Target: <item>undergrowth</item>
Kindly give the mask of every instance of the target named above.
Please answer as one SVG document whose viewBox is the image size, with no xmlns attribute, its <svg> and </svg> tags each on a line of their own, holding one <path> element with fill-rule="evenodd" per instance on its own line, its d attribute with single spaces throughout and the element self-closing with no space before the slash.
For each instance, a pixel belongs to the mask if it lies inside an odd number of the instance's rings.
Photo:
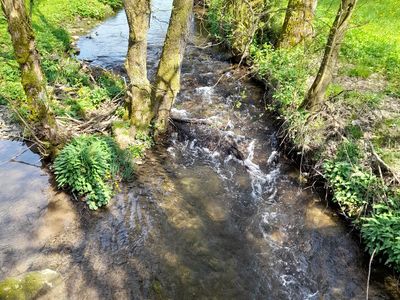
<svg viewBox="0 0 400 300">
<path fill-rule="evenodd" d="M 372 1 L 360 0 L 340 52 L 336 78 L 341 79 L 329 87 L 323 110 L 313 116 L 306 111 L 298 110 L 317 71 L 329 30 L 339 6 L 339 0 L 320 0 L 318 4 L 314 25 L 316 32 L 313 42 L 287 50 L 274 48 L 282 24 L 287 1 L 265 1 L 246 3 L 243 9 L 266 7 L 273 13 L 259 23 L 247 57 L 247 63 L 251 65 L 254 76 L 266 83 L 271 99 L 265 108 L 279 113 L 284 134 L 282 138 L 287 139 L 294 144 L 299 154 L 306 156 L 307 164 L 324 176 L 333 192 L 333 201 L 339 205 L 341 211 L 359 229 L 369 252 L 374 253 L 400 272 L 400 196 L 390 172 L 400 173 L 400 129 L 399 124 L 400 116 L 396 109 L 400 94 L 400 7 L 395 0 Z M 213 36 L 235 50 L 244 50 L 240 45 L 246 44 L 250 39 L 241 39 L 240 32 L 248 32 L 249 28 L 245 13 L 235 13 L 228 9 L 231 2 L 218 0 L 208 0 L 207 22 L 209 30 Z M 382 171 L 376 155 L 393 169 Z"/>
<path fill-rule="evenodd" d="M 58 187 L 69 189 L 72 193 L 76 193 L 85 200 L 90 209 L 95 210 L 108 204 L 112 196 L 114 188 L 118 187 L 118 181 L 121 179 L 129 179 L 133 173 L 129 152 L 121 150 L 112 138 L 105 136 L 81 136 L 74 139 L 63 148 L 57 157 L 54 162 L 54 172 Z"/>
</svg>

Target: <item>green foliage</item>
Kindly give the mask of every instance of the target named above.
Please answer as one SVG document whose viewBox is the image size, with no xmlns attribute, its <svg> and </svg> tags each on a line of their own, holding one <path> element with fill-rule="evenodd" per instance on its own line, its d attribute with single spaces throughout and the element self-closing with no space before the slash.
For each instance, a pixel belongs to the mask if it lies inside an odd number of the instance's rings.
<svg viewBox="0 0 400 300">
<path fill-rule="evenodd" d="M 97 80 L 99 85 L 107 91 L 107 95 L 111 98 L 113 98 L 119 95 L 121 95 L 124 91 L 124 83 L 121 79 L 121 78 L 111 73 L 102 73 Z"/>
<path fill-rule="evenodd" d="M 132 174 L 132 169 L 127 152 L 121 151 L 112 139 L 104 136 L 81 136 L 74 139 L 64 147 L 54 162 L 54 172 L 56 176 L 56 181 L 59 187 L 63 188 L 67 188 L 81 196 L 83 196 L 90 209 L 95 210 L 108 204 L 112 195 L 112 183 L 116 181 L 118 174 L 127 180 Z"/>
<path fill-rule="evenodd" d="M 115 9 L 122 7 L 122 0 L 91 0 L 87 1 L 75 0 L 53 0 L 51 1 L 35 1 L 32 18 L 32 26 L 35 32 L 37 45 L 42 58 L 42 67 L 48 80 L 51 85 L 56 84 L 69 85 L 73 87 L 89 86 L 90 81 L 88 74 L 82 71 L 80 65 L 76 60 L 65 55 L 70 49 L 71 37 L 66 28 L 75 27 L 83 27 L 80 23 L 81 18 L 89 18 L 100 19 L 112 14 L 112 8 Z M 18 100 L 24 100 L 25 98 L 20 79 L 19 69 L 18 65 L 14 59 L 13 50 L 7 28 L 6 20 L 0 16 L 0 104 L 6 104 L 5 99 Z M 113 86 L 112 79 L 108 82 L 112 85 L 105 87 L 110 98 L 115 95 L 117 89 L 123 88 L 123 84 L 118 82 L 117 86 Z M 87 19 L 83 22 L 86 26 Z"/>
<path fill-rule="evenodd" d="M 351 124 L 345 127 L 346 135 L 347 135 L 351 138 L 357 140 L 362 138 L 363 136 L 363 132 L 360 127 L 360 126 L 355 125 Z"/>
<path fill-rule="evenodd" d="M 400 55 L 400 37 L 398 33 L 400 30 L 400 8 L 397 0 L 382 0 L 380 1 L 363 1 L 359 3 L 351 22 L 352 29 L 347 32 L 341 51 L 343 60 L 351 64 L 348 74 L 354 76 L 365 78 L 374 73 L 380 73 L 387 77 L 390 84 L 387 92 L 397 95 L 400 95 Z M 317 31 L 324 34 L 320 34 L 319 47 L 325 43 L 325 37 L 329 29 L 326 24 L 331 24 L 334 17 L 336 8 L 339 7 L 339 0 L 320 0 L 318 4 L 316 16 L 316 23 Z"/>
<path fill-rule="evenodd" d="M 336 155 L 336 161 L 341 161 L 348 162 L 351 164 L 358 164 L 361 159 L 363 155 L 359 147 L 356 143 L 349 141 L 345 141 L 338 147 Z"/>
<path fill-rule="evenodd" d="M 377 200 L 381 198 L 385 188 L 380 180 L 369 171 L 362 167 L 359 163 L 362 157 L 362 153 L 357 145 L 351 142 L 344 142 L 338 149 L 335 159 L 326 160 L 323 166 L 324 171 L 324 175 L 333 191 L 333 200 L 338 203 L 344 213 L 350 217 L 357 217 Z"/>
<path fill-rule="evenodd" d="M 102 19 L 111 13 L 109 7 L 100 2 L 96 0 L 85 0 L 87 1 L 82 1 L 76 2 L 74 8 L 73 6 L 74 12 L 74 14 L 84 17 L 98 19 Z"/>
<path fill-rule="evenodd" d="M 251 55 L 257 74 L 262 77 L 267 77 L 273 84 L 275 89 L 273 97 L 282 108 L 283 113 L 288 107 L 297 108 L 304 98 L 305 94 L 305 88 L 307 76 L 307 63 L 304 58 L 304 54 L 300 48 L 291 50 L 283 49 L 275 49 L 267 43 L 261 46 L 253 44 L 250 50 Z"/>
<path fill-rule="evenodd" d="M 123 6 L 123 1 L 121 0 L 99 0 L 101 3 L 106 4 L 113 8 L 115 10 L 121 9 Z"/>
<path fill-rule="evenodd" d="M 267 83 L 272 91 L 273 102 L 267 104 L 267 108 L 280 113 L 289 140 L 319 161 L 324 159 L 323 174 L 332 188 L 334 201 L 338 203 L 344 214 L 352 218 L 356 225 L 362 225 L 362 234 L 371 253 L 376 248 L 377 253 L 387 257 L 387 262 L 400 270 L 400 241 L 399 232 L 400 200 L 384 182 L 371 171 L 375 168 L 366 152 L 365 145 L 372 141 L 378 154 L 397 174 L 400 169 L 400 150 L 399 119 L 396 110 L 396 99 L 389 100 L 386 95 L 400 98 L 400 7 L 397 0 L 367 1 L 359 1 L 340 51 L 338 69 L 341 84 L 331 84 L 327 92 L 324 110 L 312 116 L 307 111 L 298 111 L 297 106 L 304 99 L 307 87 L 316 74 L 329 31 L 339 6 L 340 0 L 319 0 L 314 25 L 316 33 L 313 43 L 287 50 L 280 50 L 273 47 L 283 23 L 283 14 L 279 12 L 287 5 L 287 1 L 261 1 L 269 7 L 263 11 L 278 12 L 268 16 L 267 21 L 262 20 L 250 48 L 250 62 L 256 75 Z M 208 0 L 207 18 L 211 34 L 235 50 L 242 50 L 248 39 L 242 38 L 241 33 L 247 33 L 249 17 L 239 9 L 235 11 L 229 8 L 235 5 L 236 1 Z M 385 113 L 383 122 L 370 111 L 381 110 Z M 382 79 L 388 82 L 386 88 L 382 83 Z M 345 143 L 338 138 L 344 134 Z M 337 147 L 336 153 L 331 151 Z"/>
<path fill-rule="evenodd" d="M 378 181 L 377 177 L 364 170 L 360 166 L 351 164 L 351 163 L 343 161 L 337 161 L 327 160 L 324 165 L 325 176 L 329 183 L 333 191 L 333 200 L 338 203 L 344 213 L 350 217 L 357 217 L 366 209 L 369 204 L 373 202 L 374 197 L 379 190 Z"/>
<path fill-rule="evenodd" d="M 143 158 L 146 150 L 151 148 L 154 144 L 154 141 L 151 136 L 144 132 L 139 131 L 136 135 L 134 143 L 128 147 L 130 152 L 134 158 Z"/>
<path fill-rule="evenodd" d="M 393 266 L 400 272 L 400 206 L 399 208 L 400 200 L 398 194 L 397 196 L 391 197 L 387 203 L 375 205 L 373 214 L 369 217 L 363 218 L 363 222 L 361 230 L 362 235 L 371 254 L 374 250 L 382 256 L 386 258 L 385 264 Z"/>
<path fill-rule="evenodd" d="M 363 91 L 363 92 L 353 90 L 355 91 L 350 91 L 343 93 L 343 99 L 345 103 L 343 104 L 348 104 L 355 108 L 359 107 L 358 108 L 362 107 L 369 108 L 369 109 L 378 107 L 383 97 L 380 93 L 378 93 Z"/>
<path fill-rule="evenodd" d="M 271 18 L 265 17 L 267 16 L 254 18 L 254 14 L 258 14 L 262 15 L 269 7 L 273 1 L 254 1 L 247 3 L 243 1 L 206 0 L 208 8 L 207 13 L 208 26 L 211 33 L 217 38 L 225 42 L 238 54 L 245 52 L 247 56 L 247 49 L 252 40 L 257 40 L 262 43 L 271 23 Z"/>
<path fill-rule="evenodd" d="M 358 77 L 366 79 L 367 78 L 372 74 L 372 71 L 367 66 L 361 65 L 362 66 L 357 66 L 348 70 L 348 75 L 351 77 Z"/>
</svg>

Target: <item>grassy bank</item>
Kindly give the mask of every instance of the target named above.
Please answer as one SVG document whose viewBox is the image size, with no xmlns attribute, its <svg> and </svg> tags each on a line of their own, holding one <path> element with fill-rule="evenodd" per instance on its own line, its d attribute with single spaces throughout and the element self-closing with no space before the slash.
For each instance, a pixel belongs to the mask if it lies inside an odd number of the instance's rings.
<svg viewBox="0 0 400 300">
<path fill-rule="evenodd" d="M 375 252 L 379 258 L 400 271 L 400 193 L 398 188 L 400 175 L 400 62 L 400 9 L 396 0 L 371 1 L 360 0 L 342 48 L 337 73 L 326 95 L 326 105 L 319 113 L 312 116 L 307 112 L 297 110 L 318 69 L 328 32 L 339 5 L 339 0 L 319 0 L 315 20 L 316 36 L 310 44 L 289 50 L 275 49 L 273 46 L 283 22 L 285 3 L 268 8 L 273 13 L 270 18 L 258 23 L 253 40 L 249 40 L 249 16 L 248 5 L 244 4 L 240 9 L 230 10 L 224 1 L 209 0 L 207 18 L 211 33 L 234 49 L 234 54 L 248 50 L 249 55 L 247 59 L 255 76 L 264 81 L 271 95 L 271 101 L 265 109 L 279 113 L 284 127 L 282 138 L 294 145 L 298 155 L 302 157 L 302 168 L 310 177 L 310 182 L 322 175 L 332 191 L 333 199 L 345 217 L 351 220 L 360 231 L 369 253 Z M 259 7 L 259 11 L 265 11 L 268 7 Z"/>
<path fill-rule="evenodd" d="M 68 0 L 41 0 L 34 3 L 32 14 L 32 25 L 36 35 L 36 41 L 42 60 L 42 66 L 48 82 L 49 92 L 54 94 L 53 107 L 57 115 L 69 114 L 75 117 L 85 114 L 89 110 L 94 108 L 102 102 L 112 98 L 122 90 L 122 82 L 110 74 L 104 73 L 94 80 L 91 79 L 90 71 L 82 67 L 82 65 L 70 56 L 73 52 L 71 45 L 74 35 L 82 33 L 98 21 L 112 14 L 117 9 L 122 7 L 122 0 L 92 0 L 88 1 Z M 11 42 L 7 29 L 6 18 L 0 17 L 0 104 L 5 105 L 7 100 L 15 100 L 24 99 L 24 93 L 20 81 L 18 66 L 14 58 Z M 19 109 L 21 114 L 25 113 L 23 105 Z"/>
<path fill-rule="evenodd" d="M 103 135 L 85 135 L 86 131 L 84 125 L 92 120 L 96 126 L 102 121 L 99 117 L 101 113 L 112 120 L 125 113 L 123 108 L 118 108 L 115 112 L 111 110 L 115 99 L 123 99 L 125 86 L 121 78 L 107 71 L 91 67 L 81 63 L 73 57 L 74 51 L 72 44 L 76 42 L 77 36 L 86 32 L 101 20 L 114 14 L 115 10 L 122 8 L 122 0 L 92 0 L 88 1 L 72 0 L 41 0 L 34 2 L 32 13 L 32 26 L 35 33 L 37 46 L 41 57 L 42 68 L 47 79 L 47 90 L 51 100 L 50 104 L 57 118 L 57 122 L 61 122 L 63 130 L 71 132 L 71 136 L 82 135 L 75 138 L 65 147 L 61 150 L 54 163 L 55 177 L 57 183 L 60 188 L 65 188 L 85 200 L 90 209 L 96 209 L 107 204 L 110 200 L 114 190 L 118 190 L 118 182 L 132 176 L 131 153 L 127 151 L 121 151 L 112 138 Z M 19 68 L 14 56 L 11 41 L 8 33 L 6 19 L 0 17 L 0 105 L 11 105 L 18 116 L 27 117 L 24 92 L 20 80 Z M 142 155 L 145 147 L 141 144 L 134 148 L 137 157 Z M 24 131 L 24 137 L 29 137 L 30 133 Z"/>
</svg>

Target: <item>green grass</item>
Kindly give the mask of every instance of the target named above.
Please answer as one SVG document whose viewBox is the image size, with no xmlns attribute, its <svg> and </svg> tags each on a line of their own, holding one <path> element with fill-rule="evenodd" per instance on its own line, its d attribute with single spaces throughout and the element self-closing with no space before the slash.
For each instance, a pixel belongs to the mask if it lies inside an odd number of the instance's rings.
<svg viewBox="0 0 400 300">
<path fill-rule="evenodd" d="M 113 9 L 117 9 L 122 7 L 122 1 L 118 0 L 91 0 L 87 1 L 73 0 L 42 0 L 36 2 L 33 12 L 32 23 L 36 36 L 36 42 L 42 58 L 42 66 L 46 76 L 50 85 L 61 84 L 73 87 L 80 88 L 84 87 L 95 88 L 90 82 L 88 74 L 81 70 L 80 64 L 73 59 L 69 58 L 67 54 L 70 50 L 71 36 L 67 29 L 79 26 L 83 27 L 87 26 L 87 20 L 92 23 L 113 13 Z M 5 18 L 1 15 L 0 20 L 0 104 L 6 104 L 6 99 L 17 100 L 24 100 L 25 96 L 20 82 L 20 78 L 18 66 L 14 59 L 13 50 L 8 32 Z M 100 86 L 109 97 L 115 96 L 116 90 L 120 91 L 122 87 L 122 83 L 110 77 L 106 83 Z M 95 99 L 99 95 L 94 95 Z M 114 92 L 110 92 L 113 88 Z"/>
<path fill-rule="evenodd" d="M 400 96 L 400 6 L 398 0 L 382 0 L 378 1 L 360 0 L 354 14 L 351 22 L 350 29 L 347 33 L 341 51 L 341 61 L 352 65 L 346 68 L 346 73 L 351 76 L 366 78 L 373 73 L 377 73 L 381 74 L 387 78 L 388 82 L 387 93 Z M 319 0 L 316 16 L 316 23 L 320 36 L 319 40 L 325 43 L 325 36 L 332 22 L 340 1 L 336 0 Z"/>
</svg>

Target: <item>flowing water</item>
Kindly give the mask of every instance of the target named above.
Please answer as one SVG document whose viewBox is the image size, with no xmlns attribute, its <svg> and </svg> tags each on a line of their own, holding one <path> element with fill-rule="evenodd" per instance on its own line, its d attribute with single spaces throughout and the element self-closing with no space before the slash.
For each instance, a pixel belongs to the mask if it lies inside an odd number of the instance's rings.
<svg viewBox="0 0 400 300">
<path fill-rule="evenodd" d="M 205 46 L 209 42 L 195 29 L 187 48 L 182 73 L 182 90 L 173 109 L 174 119 L 169 139 L 147 154 L 144 165 L 138 165 L 134 180 L 125 185 L 107 208 L 96 212 L 89 212 L 84 205 L 53 189 L 48 175 L 41 167 L 37 157 L 20 143 L 5 141 L 0 142 L 0 154 L 5 163 L 0 165 L 2 188 L 0 192 L 0 278 L 32 270 L 51 268 L 62 273 L 67 289 L 59 296 L 68 299 L 366 299 L 368 263 L 351 231 L 316 195 L 297 182 L 298 172 L 279 152 L 272 119 L 264 110 L 264 89 L 247 77 L 241 68 L 233 68 L 223 51 Z M 127 27 L 125 16 L 122 12 L 103 23 L 80 41 L 81 58 L 104 67 L 120 69 L 126 51 Z M 150 54 L 149 65 L 154 70 L 166 28 L 164 21 L 168 20 L 170 1 L 157 0 L 153 6 L 160 8 L 153 15 L 149 49 Z M 373 270 L 370 285 L 370 299 L 394 299 L 397 295 L 390 288 L 394 280 Z"/>
</svg>

